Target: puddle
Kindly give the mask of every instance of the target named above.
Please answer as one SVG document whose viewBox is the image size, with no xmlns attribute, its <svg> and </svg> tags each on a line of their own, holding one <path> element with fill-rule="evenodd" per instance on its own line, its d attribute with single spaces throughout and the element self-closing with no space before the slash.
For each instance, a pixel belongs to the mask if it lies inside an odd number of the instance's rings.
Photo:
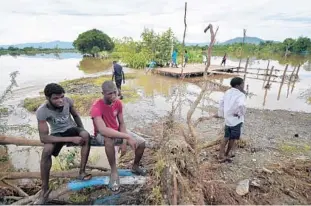
<svg viewBox="0 0 311 206">
<path fill-rule="evenodd" d="M 28 124 L 35 128 L 37 127 L 35 115 L 28 112 L 18 106 L 24 98 L 36 96 L 44 87 L 46 83 L 62 81 L 66 79 L 72 79 L 89 76 L 96 76 L 102 74 L 111 74 L 111 63 L 106 60 L 82 59 L 73 55 L 68 58 L 57 58 L 36 56 L 31 58 L 23 56 L 17 57 L 5 56 L 1 56 L 0 60 L 1 70 L 1 78 L 0 85 L 2 92 L 9 82 L 9 74 L 17 69 L 20 73 L 16 79 L 19 85 L 14 92 L 6 102 L 7 105 L 13 105 L 15 112 L 8 119 L 8 124 Z M 125 72 L 136 72 L 137 79 L 126 80 L 126 85 L 132 88 L 135 88 L 140 96 L 140 101 L 129 103 L 125 105 L 125 119 L 128 125 L 128 129 L 138 125 L 142 126 L 153 121 L 157 118 L 166 115 L 171 110 L 173 102 L 182 102 L 181 106 L 177 108 L 177 116 L 181 119 L 185 117 L 190 106 L 190 102 L 195 100 L 196 96 L 200 91 L 198 84 L 191 83 L 193 80 L 186 80 L 181 84 L 180 80 L 175 78 L 149 74 L 145 75 L 143 71 L 132 70 L 128 68 L 124 68 Z M 268 90 L 263 88 L 263 81 L 255 79 L 257 75 L 246 75 L 246 84 L 249 85 L 249 92 L 253 94 L 248 97 L 247 102 L 248 107 L 266 109 L 283 109 L 297 111 L 311 112 L 311 106 L 302 98 L 298 98 L 300 94 L 311 87 L 311 67 L 310 62 L 306 62 L 301 68 L 299 74 L 300 79 L 292 85 L 284 84 L 278 97 L 280 83 L 272 83 L 271 88 Z M 31 171 L 39 171 L 41 148 L 30 149 L 25 147 L 8 146 L 8 152 L 11 159 L 11 163 L 18 169 L 27 169 Z M 94 147 L 91 151 L 91 158 L 96 159 L 96 165 L 106 167 L 108 167 L 104 148 L 98 147 Z M 207 95 L 199 106 L 216 105 L 223 92 L 216 90 L 212 90 L 208 97 Z M 250 68 L 267 68 L 267 61 L 252 59 L 249 65 Z M 229 86 L 231 77 L 224 75 L 215 75 L 213 81 Z M 87 130 L 92 134 L 93 128 L 90 117 L 83 117 L 83 122 Z M 285 65 L 273 60 L 269 64 L 279 70 L 283 70 Z M 238 59 L 229 57 L 227 61 L 227 65 L 237 66 L 240 63 Z M 197 109 L 194 114 L 194 118 L 207 114 L 207 112 Z M 220 64 L 222 57 L 212 57 L 212 64 Z M 26 135 L 27 138 L 38 139 L 38 134 Z M 293 70 L 293 66 L 289 66 L 289 71 Z M 243 60 L 241 66 L 246 65 Z M 200 80 L 200 78 L 195 78 L 195 80 Z"/>
</svg>

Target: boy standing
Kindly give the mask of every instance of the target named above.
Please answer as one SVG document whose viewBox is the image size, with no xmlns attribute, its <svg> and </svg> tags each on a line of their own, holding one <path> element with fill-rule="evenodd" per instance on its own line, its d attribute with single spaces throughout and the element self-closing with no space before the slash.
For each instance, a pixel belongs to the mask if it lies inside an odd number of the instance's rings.
<svg viewBox="0 0 311 206">
<path fill-rule="evenodd" d="M 224 162 L 228 160 L 235 155 L 231 152 L 235 149 L 236 140 L 239 140 L 241 133 L 241 128 L 243 124 L 244 120 L 244 116 L 246 111 L 246 98 L 244 88 L 244 83 L 243 79 L 239 77 L 236 77 L 231 80 L 230 84 L 232 88 L 226 91 L 223 98 L 220 102 L 218 113 L 218 117 L 223 117 L 225 120 L 225 133 L 224 138 L 220 146 L 220 150 L 219 159 L 220 162 Z M 227 145 L 227 150 L 226 148 Z"/>
</svg>

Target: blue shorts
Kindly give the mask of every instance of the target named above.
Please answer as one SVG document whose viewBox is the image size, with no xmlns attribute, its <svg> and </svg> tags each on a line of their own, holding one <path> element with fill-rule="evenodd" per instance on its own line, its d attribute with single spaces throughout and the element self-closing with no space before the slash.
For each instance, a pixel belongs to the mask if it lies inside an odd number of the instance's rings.
<svg viewBox="0 0 311 206">
<path fill-rule="evenodd" d="M 224 137 L 231 140 L 236 140 L 240 139 L 241 134 L 241 130 L 243 123 L 241 123 L 235 126 L 227 126 L 226 124 L 225 129 L 225 133 Z"/>
</svg>

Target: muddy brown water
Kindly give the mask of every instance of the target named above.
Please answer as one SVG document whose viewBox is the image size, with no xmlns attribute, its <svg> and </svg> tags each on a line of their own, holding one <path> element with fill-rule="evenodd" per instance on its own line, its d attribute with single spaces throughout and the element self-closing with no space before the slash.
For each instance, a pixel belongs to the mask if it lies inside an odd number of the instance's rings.
<svg viewBox="0 0 311 206">
<path fill-rule="evenodd" d="M 68 54 L 61 54 L 56 57 L 52 55 L 37 55 L 32 57 L 22 56 L 17 57 L 7 56 L 1 56 L 0 61 L 1 71 L 0 92 L 2 93 L 10 81 L 9 74 L 14 71 L 19 71 L 17 78 L 18 86 L 4 103 L 14 108 L 14 111 L 7 119 L 9 125 L 16 125 L 29 124 L 36 129 L 36 120 L 35 115 L 28 112 L 20 106 L 23 98 L 37 96 L 47 83 L 90 76 L 96 76 L 102 74 L 111 74 L 111 63 L 103 60 L 82 59 L 80 54 Z M 137 90 L 138 94 L 142 97 L 138 101 L 129 103 L 125 105 L 125 118 L 130 129 L 137 125 L 143 125 L 153 121 L 157 118 L 165 115 L 171 110 L 173 101 L 176 100 L 182 102 L 181 106 L 177 109 L 177 117 L 181 118 L 185 117 L 190 106 L 190 101 L 194 100 L 200 91 L 200 87 L 196 84 L 185 81 L 181 84 L 179 80 L 175 78 L 149 74 L 147 75 L 140 71 L 125 68 L 126 73 L 133 72 L 137 72 L 137 79 L 130 80 L 126 81 L 126 85 Z M 283 84 L 279 97 L 278 96 L 280 84 L 272 82 L 270 89 L 263 88 L 263 81 L 254 79 L 257 75 L 247 75 L 246 80 L 250 94 L 247 100 L 248 107 L 262 109 L 279 109 L 293 111 L 298 111 L 311 112 L 311 107 L 306 98 L 301 98 L 300 95 L 311 87 L 311 63 L 306 61 L 300 69 L 299 76 L 299 80 L 292 84 Z M 11 162 L 17 169 L 26 169 L 32 171 L 39 171 L 39 164 L 41 148 L 33 148 L 9 146 L 8 150 Z M 108 166 L 105 153 L 103 148 L 92 148 L 91 153 L 91 159 L 97 165 L 104 166 Z M 211 105 L 216 106 L 223 93 L 222 91 L 213 90 L 201 103 L 199 107 Z M 267 60 L 261 60 L 251 59 L 249 68 L 267 68 Z M 223 84 L 229 86 L 231 77 L 226 76 L 216 75 L 215 81 Z M 93 133 L 92 123 L 90 117 L 83 117 L 83 121 L 86 128 L 89 132 Z M 285 66 L 274 59 L 269 64 L 278 70 L 283 70 Z M 26 135 L 22 132 L 11 131 L 9 134 L 16 135 L 22 135 L 34 139 L 38 139 L 38 134 Z M 227 58 L 227 65 L 238 66 L 239 60 L 235 58 Z M 194 115 L 195 118 L 208 113 L 198 108 Z M 216 56 L 212 58 L 212 64 L 220 64 L 222 57 Z M 290 65 L 288 70 L 292 71 L 294 67 Z M 282 71 L 273 74 L 282 75 Z M 242 61 L 243 67 L 246 61 Z M 273 80 L 280 81 L 280 78 Z"/>
</svg>

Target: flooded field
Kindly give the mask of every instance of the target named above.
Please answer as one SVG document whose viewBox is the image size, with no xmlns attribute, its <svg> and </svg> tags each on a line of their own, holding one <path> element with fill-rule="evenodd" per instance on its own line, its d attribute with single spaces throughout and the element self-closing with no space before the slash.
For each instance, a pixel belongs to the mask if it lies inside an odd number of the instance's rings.
<svg viewBox="0 0 311 206">
<path fill-rule="evenodd" d="M 9 56 L 0 56 L 1 71 L 0 92 L 2 93 L 10 81 L 9 74 L 14 71 L 20 71 L 17 80 L 18 86 L 4 103 L 14 108 L 14 112 L 7 118 L 7 125 L 29 125 L 36 130 L 36 119 L 34 114 L 27 111 L 21 107 L 21 102 L 27 97 L 37 97 L 47 83 L 79 78 L 84 77 L 96 76 L 104 74 L 111 74 L 111 62 L 100 59 L 84 59 L 78 54 L 61 54 L 56 57 L 52 55 L 39 55 L 30 57 L 24 56 L 15 57 Z M 137 125 L 143 125 L 153 121 L 157 118 L 166 115 L 171 108 L 174 100 L 183 102 L 179 108 L 177 113 L 180 118 L 184 118 L 189 108 L 190 102 L 194 100 L 196 96 L 200 91 L 199 85 L 194 83 L 187 79 L 182 83 L 176 78 L 150 74 L 145 75 L 144 72 L 125 68 L 125 73 L 135 73 L 138 78 L 126 80 L 126 86 L 136 90 L 140 98 L 125 105 L 125 119 L 130 129 Z M 311 88 L 311 66 L 310 62 L 306 62 L 300 69 L 299 74 L 299 80 L 290 84 L 284 84 L 280 90 L 280 83 L 272 82 L 270 89 L 264 89 L 264 82 L 258 79 L 256 74 L 246 76 L 246 82 L 250 94 L 247 100 L 247 107 L 252 108 L 278 110 L 301 111 L 311 113 L 311 106 L 306 97 L 301 97 L 302 93 Z M 24 169 L 32 171 L 39 171 L 39 163 L 41 148 L 33 148 L 9 146 L 8 151 L 11 163 L 18 169 Z M 217 106 L 218 99 L 223 95 L 223 91 L 211 90 L 198 107 L 210 106 Z M 92 148 L 91 153 L 91 158 L 95 165 L 107 166 L 106 159 L 103 148 Z M 265 69 L 267 66 L 267 60 L 261 60 L 251 59 L 249 68 L 260 68 Z M 216 82 L 229 86 L 230 79 L 233 78 L 223 75 L 216 75 L 210 79 Z M 281 75 L 285 65 L 271 59 L 270 65 L 279 71 L 275 75 Z M 25 134 L 23 130 L 11 132 L 8 134 L 24 136 L 34 139 L 38 139 L 37 133 Z M 87 130 L 92 133 L 93 131 L 91 119 L 87 116 L 82 119 Z M 238 59 L 228 58 L 227 65 L 237 66 L 240 63 Z M 222 57 L 212 57 L 212 64 L 220 64 Z M 198 117 L 208 112 L 197 109 L 194 115 Z M 295 67 L 290 65 L 288 70 L 292 71 Z M 280 78 L 275 78 L 274 81 L 280 81 Z M 242 61 L 243 67 L 246 61 Z"/>
</svg>

